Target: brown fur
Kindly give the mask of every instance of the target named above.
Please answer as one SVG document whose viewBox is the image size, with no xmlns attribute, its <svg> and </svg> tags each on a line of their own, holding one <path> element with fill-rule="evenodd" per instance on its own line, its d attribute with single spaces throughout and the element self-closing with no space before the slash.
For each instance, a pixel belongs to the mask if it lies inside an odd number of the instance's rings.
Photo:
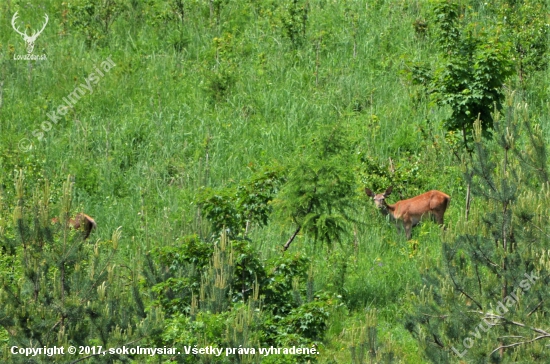
<svg viewBox="0 0 550 364">
<path fill-rule="evenodd" d="M 79 230 L 77 229 L 82 229 L 84 237 L 83 239 L 86 240 L 94 229 L 97 227 L 95 220 L 89 216 L 83 213 L 78 213 L 74 218 L 70 218 L 68 222 L 69 226 L 74 229 Z M 51 223 L 59 223 L 59 218 L 53 218 Z"/>
<path fill-rule="evenodd" d="M 430 216 L 440 225 L 444 225 L 444 214 L 450 202 L 450 196 L 437 190 L 433 190 L 409 199 L 399 201 L 392 205 L 386 203 L 385 198 L 391 194 L 392 187 L 388 187 L 384 193 L 380 194 L 374 194 L 370 189 L 366 188 L 365 191 L 368 196 L 372 197 L 376 205 L 384 215 L 389 215 L 397 221 L 400 221 L 405 230 L 407 239 L 410 240 L 412 235 L 412 227 L 416 226 L 423 218 Z"/>
</svg>

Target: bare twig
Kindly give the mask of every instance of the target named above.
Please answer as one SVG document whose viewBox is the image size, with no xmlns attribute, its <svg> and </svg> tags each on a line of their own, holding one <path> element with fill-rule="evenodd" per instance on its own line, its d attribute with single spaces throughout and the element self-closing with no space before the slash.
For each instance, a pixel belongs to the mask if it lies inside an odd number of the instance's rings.
<svg viewBox="0 0 550 364">
<path fill-rule="evenodd" d="M 428 317 L 430 317 L 440 319 L 445 319 L 450 315 L 431 315 L 423 313 L 421 314 Z"/>
<path fill-rule="evenodd" d="M 505 317 L 498 315 L 497 315 L 490 313 L 486 313 L 486 318 L 496 319 L 494 318 L 499 319 L 504 321 L 507 323 L 517 326 L 529 329 L 538 333 L 542 335 L 542 336 L 546 336 L 550 337 L 550 333 L 544 330 L 538 328 L 530 327 L 522 323 L 506 319 Z"/>
<path fill-rule="evenodd" d="M 300 231 L 301 230 L 301 226 L 298 226 L 298 227 L 293 234 L 285 244 L 283 247 L 283 252 L 287 250 L 297 235 Z"/>
<path fill-rule="evenodd" d="M 454 279 L 454 278 L 451 274 L 450 276 L 452 281 L 456 289 L 458 290 L 467 297 L 478 306 L 480 310 L 483 310 L 483 308 L 480 303 L 479 303 L 472 297 L 468 294 L 461 288 L 459 286 Z"/>
<path fill-rule="evenodd" d="M 502 345 L 498 347 L 489 354 L 489 356 L 493 354 L 495 352 L 504 349 L 518 346 L 531 343 L 542 339 L 550 337 L 550 334 L 546 334 L 548 335 L 541 335 L 530 340 L 528 340 L 507 345 Z"/>
<path fill-rule="evenodd" d="M 544 301 L 541 301 L 535 308 L 528 313 L 527 317 L 528 317 L 533 313 L 541 306 Z"/>
</svg>

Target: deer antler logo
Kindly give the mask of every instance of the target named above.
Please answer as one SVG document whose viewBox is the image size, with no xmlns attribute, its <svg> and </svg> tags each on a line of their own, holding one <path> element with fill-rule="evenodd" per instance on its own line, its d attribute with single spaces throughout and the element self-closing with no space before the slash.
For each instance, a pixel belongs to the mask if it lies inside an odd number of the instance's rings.
<svg viewBox="0 0 550 364">
<path fill-rule="evenodd" d="M 15 22 L 18 16 L 18 12 L 16 11 L 12 18 L 11 24 L 15 31 L 22 36 L 27 45 L 27 53 L 30 54 L 33 52 L 34 48 L 34 44 L 37 38 L 42 32 L 45 28 L 47 24 L 49 19 L 47 14 L 45 14 L 45 22 L 41 30 L 37 32 L 35 30 L 31 36 L 26 35 L 26 29 L 24 33 L 18 30 L 17 25 L 16 27 Z"/>
</svg>

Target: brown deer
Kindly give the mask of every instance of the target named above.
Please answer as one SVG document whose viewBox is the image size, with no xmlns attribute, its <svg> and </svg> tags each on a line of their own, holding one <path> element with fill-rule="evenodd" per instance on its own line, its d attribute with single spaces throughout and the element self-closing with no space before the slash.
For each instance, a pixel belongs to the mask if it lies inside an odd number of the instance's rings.
<svg viewBox="0 0 550 364">
<path fill-rule="evenodd" d="M 440 225 L 444 225 L 444 214 L 450 202 L 450 196 L 442 192 L 436 190 L 432 190 L 423 194 L 406 200 L 399 201 L 392 205 L 387 204 L 385 200 L 392 192 L 392 188 L 390 185 L 383 194 L 374 194 L 370 189 L 365 188 L 366 194 L 374 200 L 376 206 L 382 214 L 389 215 L 393 220 L 400 221 L 405 230 L 407 239 L 410 240 L 412 233 L 412 227 L 416 226 L 420 221 L 429 216 Z M 399 224 L 397 224 L 399 230 Z"/>
<path fill-rule="evenodd" d="M 94 219 L 87 215 L 83 213 L 79 213 L 73 218 L 69 218 L 68 225 L 75 230 L 82 229 L 83 233 L 83 240 L 87 239 L 91 233 L 93 229 L 97 228 L 97 225 Z M 52 221 L 54 224 L 59 222 L 59 218 L 53 218 Z"/>
</svg>

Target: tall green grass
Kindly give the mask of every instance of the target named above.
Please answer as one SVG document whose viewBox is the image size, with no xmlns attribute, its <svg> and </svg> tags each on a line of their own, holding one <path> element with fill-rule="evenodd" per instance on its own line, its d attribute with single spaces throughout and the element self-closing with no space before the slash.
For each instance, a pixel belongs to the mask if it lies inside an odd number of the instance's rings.
<svg viewBox="0 0 550 364">
<path fill-rule="evenodd" d="M 61 24 L 64 3 L 44 0 L 42 6 L 18 1 L 0 3 L 0 81 L 4 81 L 3 105 L 0 109 L 0 178 L 5 204 L 1 214 L 6 227 L 13 207 L 13 171 L 24 169 L 30 190 L 47 178 L 53 183 L 53 202 L 58 203 L 62 181 L 70 174 L 75 176 L 77 207 L 95 217 L 100 228 L 94 239 L 108 239 L 115 228 L 122 226 L 123 236 L 121 246 L 127 259 L 139 259 L 139 251 L 173 243 L 183 235 L 208 232 L 207 222 L 198 213 L 195 198 L 200 187 L 221 187 L 245 178 L 261 167 L 275 163 L 290 163 L 322 125 L 344 124 L 357 142 L 357 151 L 385 162 L 390 158 L 397 164 L 408 164 L 418 156 L 420 173 L 430 178 L 424 189 L 439 189 L 451 195 L 452 202 L 446 218 L 451 228 L 462 215 L 464 192 L 459 166 L 447 147 L 440 123 L 447 110 L 440 110 L 419 95 L 406 74 L 413 62 L 433 62 L 434 47 L 427 38 L 415 33 L 413 23 L 426 16 L 428 1 L 310 1 L 305 43 L 295 50 L 281 29 L 280 14 L 285 8 L 272 1 L 223 3 L 220 26 L 211 21 L 207 1 L 190 2 L 181 36 L 186 46 L 179 52 L 173 42 L 180 35 L 176 21 L 157 19 L 155 11 L 144 2 L 128 2 L 128 8 L 114 23 L 104 43 L 86 47 L 84 34 Z M 418 245 L 415 251 L 381 215 L 361 192 L 356 195 L 359 206 L 356 234 L 351 231 L 346 241 L 330 249 L 316 244 L 307 236 L 299 236 L 291 250 L 305 252 L 313 261 L 316 288 L 342 293 L 349 310 L 332 320 L 324 362 L 349 362 L 349 352 L 341 330 L 351 327 L 364 313 L 376 308 L 382 342 L 395 342 L 402 362 L 421 363 L 415 344 L 404 330 L 401 322 L 411 287 L 422 284 L 419 271 L 439 261 L 441 233 L 435 225 L 423 225 L 412 232 Z M 38 142 L 31 134 L 76 86 L 110 54 L 117 65 L 94 86 L 94 93 L 82 96 L 73 109 Z M 40 62 L 13 61 L 13 48 L 18 55 L 24 52 L 24 43 L 10 27 L 10 16 L 19 9 L 21 21 L 34 26 L 46 11 L 51 19 L 44 33 L 38 38 L 35 53 L 46 53 L 49 60 Z M 275 220 L 268 227 L 253 230 L 249 237 L 265 259 L 278 254 L 292 229 Z M 548 75 L 544 75 L 537 83 L 530 84 L 526 93 L 545 129 L 548 111 Z M 228 89 L 219 100 L 213 97 L 213 85 L 225 74 L 230 78 Z M 32 139 L 32 148 L 26 153 L 17 148 L 20 138 Z M 429 138 L 424 137 L 419 128 L 428 132 Z"/>
</svg>

